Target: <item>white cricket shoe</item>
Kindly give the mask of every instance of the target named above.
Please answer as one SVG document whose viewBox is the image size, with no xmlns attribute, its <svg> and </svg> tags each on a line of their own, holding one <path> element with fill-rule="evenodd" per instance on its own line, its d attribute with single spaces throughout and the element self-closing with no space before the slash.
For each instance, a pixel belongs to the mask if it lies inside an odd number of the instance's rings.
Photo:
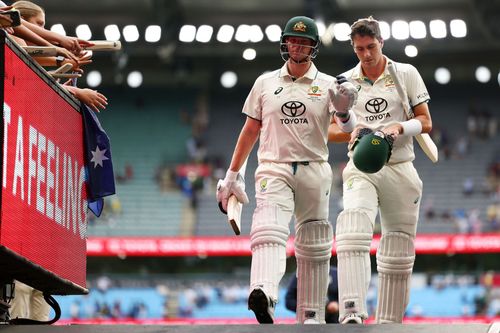
<svg viewBox="0 0 500 333">
<path fill-rule="evenodd" d="M 341 324 L 363 324 L 363 318 L 360 317 L 359 314 L 355 313 L 350 313 L 342 320 Z"/>
</svg>

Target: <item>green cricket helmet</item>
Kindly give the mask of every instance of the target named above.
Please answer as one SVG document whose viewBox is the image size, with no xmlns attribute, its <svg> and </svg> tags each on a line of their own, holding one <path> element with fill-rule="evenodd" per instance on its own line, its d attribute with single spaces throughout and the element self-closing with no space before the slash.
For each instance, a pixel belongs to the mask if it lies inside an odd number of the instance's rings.
<svg viewBox="0 0 500 333">
<path fill-rule="evenodd" d="M 377 173 L 389 160 L 391 155 L 393 143 L 393 136 L 386 136 L 383 132 L 379 131 L 374 132 L 370 129 L 364 128 L 361 129 L 357 138 L 353 146 L 353 161 L 356 167 L 361 171 L 367 173 Z"/>
<path fill-rule="evenodd" d="M 298 37 L 307 38 L 313 41 L 314 43 L 311 47 L 311 51 L 309 57 L 310 59 L 314 59 L 317 55 L 319 49 L 320 41 L 317 26 L 313 19 L 305 16 L 297 16 L 292 18 L 286 23 L 285 27 L 282 32 L 280 42 L 280 52 L 282 57 L 286 62 L 289 58 L 289 54 L 286 42 L 286 37 Z"/>
</svg>

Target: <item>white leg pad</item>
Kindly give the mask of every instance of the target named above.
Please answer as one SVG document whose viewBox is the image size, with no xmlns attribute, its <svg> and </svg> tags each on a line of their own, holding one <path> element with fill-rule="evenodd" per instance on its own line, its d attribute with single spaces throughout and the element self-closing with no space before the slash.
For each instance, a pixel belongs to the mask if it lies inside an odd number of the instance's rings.
<svg viewBox="0 0 500 333">
<path fill-rule="evenodd" d="M 376 319 L 377 323 L 402 323 L 404 314 L 409 301 L 410 285 L 412 271 L 415 259 L 415 250 L 413 237 L 407 234 L 400 232 L 390 232 L 382 236 L 377 253 L 377 267 L 379 275 L 378 300 L 376 312 Z"/>
<path fill-rule="evenodd" d="M 254 213 L 252 227 L 250 232 L 252 256 L 251 273 L 250 290 L 258 288 L 262 289 L 275 303 L 278 299 L 278 290 L 279 284 L 285 272 L 286 266 L 286 243 L 289 236 L 288 221 L 284 221 L 287 215 L 281 211 L 277 205 L 267 203 L 258 206 Z"/>
<path fill-rule="evenodd" d="M 322 221 L 311 221 L 302 223 L 297 226 L 295 241 L 295 254 L 297 262 L 297 309 L 296 314 L 298 323 L 312 322 L 325 323 L 325 309 L 329 280 L 330 260 L 332 251 L 333 233 L 331 225 L 327 220 Z"/>
<path fill-rule="evenodd" d="M 373 234 L 373 225 L 367 213 L 360 209 L 346 209 L 337 217 L 336 234 L 336 247 L 338 266 L 339 300 L 339 322 L 341 322 L 350 314 L 355 314 L 363 319 L 368 318 L 366 303 L 366 298 L 371 276 L 371 268 L 369 252 Z"/>
</svg>

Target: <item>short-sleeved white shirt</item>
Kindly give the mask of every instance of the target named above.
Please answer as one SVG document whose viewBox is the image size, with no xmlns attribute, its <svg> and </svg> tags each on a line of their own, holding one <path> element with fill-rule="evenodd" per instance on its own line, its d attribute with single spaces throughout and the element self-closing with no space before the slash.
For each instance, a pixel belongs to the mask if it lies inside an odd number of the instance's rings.
<svg viewBox="0 0 500 333">
<path fill-rule="evenodd" d="M 353 109 L 357 115 L 358 126 L 365 127 L 375 130 L 379 130 L 385 128 L 393 123 L 406 121 L 407 117 L 402 106 L 402 102 L 398 94 L 391 76 L 388 71 L 387 66 L 381 76 L 374 82 L 370 82 L 363 74 L 360 63 L 356 67 L 342 74 L 358 88 L 358 97 L 356 105 Z M 392 61 L 398 75 L 403 86 L 403 90 L 407 92 L 409 103 L 412 108 L 419 104 L 428 102 L 430 98 L 424 82 L 416 68 L 410 64 L 400 63 L 391 60 L 387 57 L 387 62 Z M 394 144 L 389 164 L 411 161 L 415 158 L 413 147 L 413 137 L 400 135 Z M 350 151 L 348 156 L 352 156 L 352 151 Z"/>
<path fill-rule="evenodd" d="M 334 87 L 336 81 L 333 77 L 318 71 L 313 63 L 304 76 L 294 81 L 287 68 L 286 62 L 282 68 L 262 75 L 258 77 L 245 102 L 242 112 L 252 118 L 261 121 L 260 139 L 258 153 L 258 162 L 289 162 L 312 161 L 328 161 L 328 129 L 334 109 L 328 95 L 328 89 Z"/>
</svg>

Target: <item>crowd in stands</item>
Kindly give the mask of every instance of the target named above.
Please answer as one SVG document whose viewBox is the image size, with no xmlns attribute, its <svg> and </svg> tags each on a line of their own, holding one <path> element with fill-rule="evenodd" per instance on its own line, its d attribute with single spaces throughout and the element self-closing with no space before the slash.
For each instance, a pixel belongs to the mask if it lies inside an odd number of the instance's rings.
<svg viewBox="0 0 500 333">
<path fill-rule="evenodd" d="M 192 282 L 173 279 L 158 281 L 144 281 L 134 282 L 140 286 L 130 286 L 133 282 L 110 281 L 104 289 L 102 285 L 101 278 L 90 282 L 90 286 L 95 286 L 87 296 L 66 296 L 57 298 L 62 308 L 63 319 L 124 319 L 199 318 L 246 318 L 251 316 L 247 309 L 248 286 L 239 280 L 223 280 L 216 282 L 212 280 Z M 412 283 L 412 291 L 407 317 L 468 317 L 483 316 L 492 318 L 500 316 L 500 274 L 488 272 L 480 276 L 465 274 L 431 274 L 417 273 Z M 284 307 L 284 295 L 286 291 L 284 287 L 280 290 L 280 301 L 276 307 L 277 318 L 292 318 L 296 315 Z M 374 278 L 368 292 L 368 313 L 373 317 L 376 301 L 376 278 Z"/>
</svg>

